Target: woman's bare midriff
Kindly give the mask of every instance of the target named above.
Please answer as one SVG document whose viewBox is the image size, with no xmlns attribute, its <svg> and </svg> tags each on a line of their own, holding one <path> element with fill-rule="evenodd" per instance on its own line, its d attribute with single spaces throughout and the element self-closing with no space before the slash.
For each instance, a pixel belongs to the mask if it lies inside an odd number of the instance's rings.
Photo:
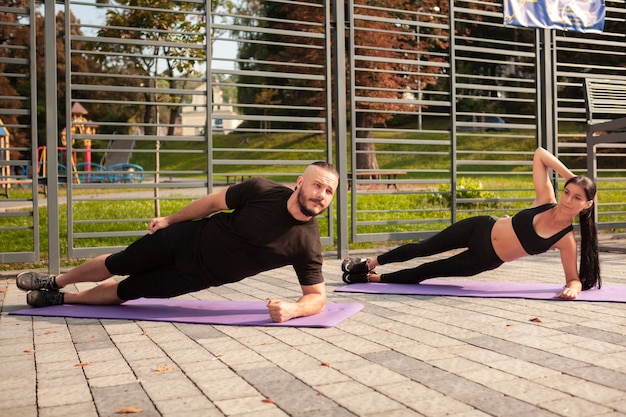
<svg viewBox="0 0 626 417">
<path fill-rule="evenodd" d="M 511 216 L 497 219 L 491 231 L 491 240 L 494 251 L 502 261 L 509 262 L 528 255 L 521 245 L 521 244 L 514 231 Z"/>
</svg>

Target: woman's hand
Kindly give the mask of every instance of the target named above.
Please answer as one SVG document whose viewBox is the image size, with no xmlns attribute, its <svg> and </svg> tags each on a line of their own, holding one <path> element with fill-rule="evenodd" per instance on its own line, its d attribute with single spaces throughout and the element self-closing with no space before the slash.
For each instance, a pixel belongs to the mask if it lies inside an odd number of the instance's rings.
<svg viewBox="0 0 626 417">
<path fill-rule="evenodd" d="M 153 218 L 150 222 L 148 226 L 148 231 L 150 234 L 154 234 L 157 230 L 163 229 L 169 226 L 169 223 L 166 217 L 156 217 L 158 218 Z"/>
<path fill-rule="evenodd" d="M 567 284 L 559 294 L 555 296 L 555 298 L 566 299 L 575 299 L 582 289 L 582 285 L 580 281 L 572 281 Z"/>
</svg>

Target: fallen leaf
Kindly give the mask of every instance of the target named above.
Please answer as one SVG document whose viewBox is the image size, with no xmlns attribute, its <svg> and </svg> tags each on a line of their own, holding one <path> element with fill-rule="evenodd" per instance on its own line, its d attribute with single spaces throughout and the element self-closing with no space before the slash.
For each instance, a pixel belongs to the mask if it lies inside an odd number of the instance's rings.
<svg viewBox="0 0 626 417">
<path fill-rule="evenodd" d="M 159 372 L 165 372 L 170 371 L 175 369 L 174 367 L 169 365 L 170 364 L 166 364 L 162 365 L 157 365 L 156 370 Z"/>
<path fill-rule="evenodd" d="M 82 367 L 90 365 L 90 362 L 81 362 L 74 365 L 74 366 L 78 367 Z"/>
<path fill-rule="evenodd" d="M 120 409 L 115 412 L 117 414 L 124 414 L 141 413 L 143 410 L 141 408 L 132 406 L 130 407 L 128 407 Z"/>
<path fill-rule="evenodd" d="M 4 290 L 0 290 L 0 293 L 6 293 L 7 291 L 7 289 L 2 289 Z"/>
<path fill-rule="evenodd" d="M 23 351 L 26 353 L 34 353 L 37 351 L 34 349 L 27 349 Z"/>
<path fill-rule="evenodd" d="M 53 331 L 49 330 L 44 333 L 46 335 L 57 333 L 58 333 L 57 331 Z"/>
<path fill-rule="evenodd" d="M 536 323 L 542 323 L 542 320 L 537 317 L 533 318 L 528 321 L 538 322 Z"/>
<path fill-rule="evenodd" d="M 321 362 L 321 366 L 323 366 L 331 368 L 333 366 L 328 362 Z"/>
<path fill-rule="evenodd" d="M 262 401 L 262 402 L 267 403 L 273 404 L 275 402 L 272 399 L 268 398 L 264 398 Z"/>
<path fill-rule="evenodd" d="M 513 324 L 511 324 L 507 323 L 506 326 L 506 327 L 513 326 Z"/>
</svg>

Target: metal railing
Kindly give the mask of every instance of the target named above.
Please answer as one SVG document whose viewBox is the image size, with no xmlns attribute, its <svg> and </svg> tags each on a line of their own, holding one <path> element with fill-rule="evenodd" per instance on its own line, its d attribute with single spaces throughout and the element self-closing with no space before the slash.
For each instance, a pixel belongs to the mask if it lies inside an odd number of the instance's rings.
<svg viewBox="0 0 626 417">
<path fill-rule="evenodd" d="M 60 206 L 66 214 L 68 256 L 85 257 L 117 250 L 144 233 L 148 219 L 169 212 L 218 187 L 259 174 L 291 185 L 309 162 L 326 159 L 339 167 L 342 183 L 333 207 L 321 220 L 322 242 L 345 257 L 351 242 L 380 242 L 423 238 L 464 217 L 483 213 L 507 215 L 529 204 L 533 195 L 530 171 L 532 150 L 539 144 L 560 155 L 576 172 L 585 173 L 585 113 L 582 77 L 626 79 L 625 1 L 608 1 L 605 32 L 593 34 L 504 26 L 502 4 L 469 0 L 429 6 L 374 6 L 362 1 L 264 2 L 256 9 L 210 9 L 208 1 L 192 0 L 147 9 L 124 4 L 67 0 L 57 5 L 66 15 L 82 18 L 64 20 L 65 46 L 57 51 L 55 37 L 49 34 L 47 53 L 62 53 L 67 70 L 58 85 L 66 100 L 58 104 L 50 92 L 45 99 L 49 110 L 44 131 L 38 127 L 36 111 L 34 18 L 25 10 L 3 7 L 0 12 L 20 16 L 14 24 L 31 27 L 29 58 L 18 63 L 29 69 L 0 75 L 28 78 L 31 90 L 9 98 L 20 110 L 2 104 L 1 115 L 19 112 L 21 122 L 7 127 L 27 133 L 32 145 L 16 148 L 34 168 L 48 168 L 46 175 L 31 175 L 48 187 L 50 268 L 59 263 L 63 216 L 58 216 Z M 622 153 L 617 146 L 599 157 L 599 228 L 617 230 L 626 228 L 626 193 L 624 189 Z M 21 199 L 29 207 L 21 213 L 0 214 L 0 230 L 15 233 L 7 219 L 24 216 L 19 226 L 32 244 L 18 255 L 1 251 L 2 263 L 39 259 L 37 186 L 24 198 L 13 192 L 10 201 Z M 8 57 L 16 46 L 0 45 L 0 65 L 16 64 Z M 46 70 L 46 86 L 54 89 L 53 74 Z M 46 20 L 47 34 L 55 31 L 53 16 Z M 55 68 L 55 61 L 48 54 L 45 68 Z M 38 144 L 37 132 L 45 131 L 46 139 Z M 5 158 L 3 166 L 18 164 Z M 39 145 L 47 145 L 45 159 Z M 67 207 L 58 200 L 67 195 Z"/>
<path fill-rule="evenodd" d="M 31 0 L 27 8 L 0 6 L 0 33 L 19 35 L 27 40 L 26 44 L 13 44 L 6 42 L 0 42 L 0 77 L 4 78 L 4 83 L 0 83 L 0 135 L 2 139 L 0 149 L 0 191 L 5 194 L 0 196 L 0 263 L 27 262 L 39 260 L 40 254 L 39 201 L 38 197 L 39 177 L 28 173 L 37 169 L 36 151 L 38 139 L 37 124 L 37 84 L 36 49 L 31 46 L 37 43 L 35 25 L 36 25 L 35 2 Z M 12 86 L 21 85 L 19 90 Z M 17 240 L 20 244 L 14 245 Z"/>
</svg>

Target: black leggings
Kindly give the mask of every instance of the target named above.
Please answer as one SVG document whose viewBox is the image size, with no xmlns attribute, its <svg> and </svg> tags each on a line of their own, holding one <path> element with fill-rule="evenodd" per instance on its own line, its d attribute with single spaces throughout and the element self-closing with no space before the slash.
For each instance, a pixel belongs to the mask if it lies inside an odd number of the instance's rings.
<svg viewBox="0 0 626 417">
<path fill-rule="evenodd" d="M 437 277 L 464 276 L 472 276 L 498 267 L 504 263 L 496 254 L 491 243 L 491 231 L 497 218 L 489 216 L 478 216 L 459 221 L 424 241 L 403 245 L 377 257 L 380 265 L 396 262 L 402 262 L 418 257 L 428 256 L 454 249 L 467 248 L 465 251 L 446 259 L 425 263 L 417 267 L 381 275 L 381 281 L 389 283 L 418 283 L 424 280 Z"/>
</svg>

